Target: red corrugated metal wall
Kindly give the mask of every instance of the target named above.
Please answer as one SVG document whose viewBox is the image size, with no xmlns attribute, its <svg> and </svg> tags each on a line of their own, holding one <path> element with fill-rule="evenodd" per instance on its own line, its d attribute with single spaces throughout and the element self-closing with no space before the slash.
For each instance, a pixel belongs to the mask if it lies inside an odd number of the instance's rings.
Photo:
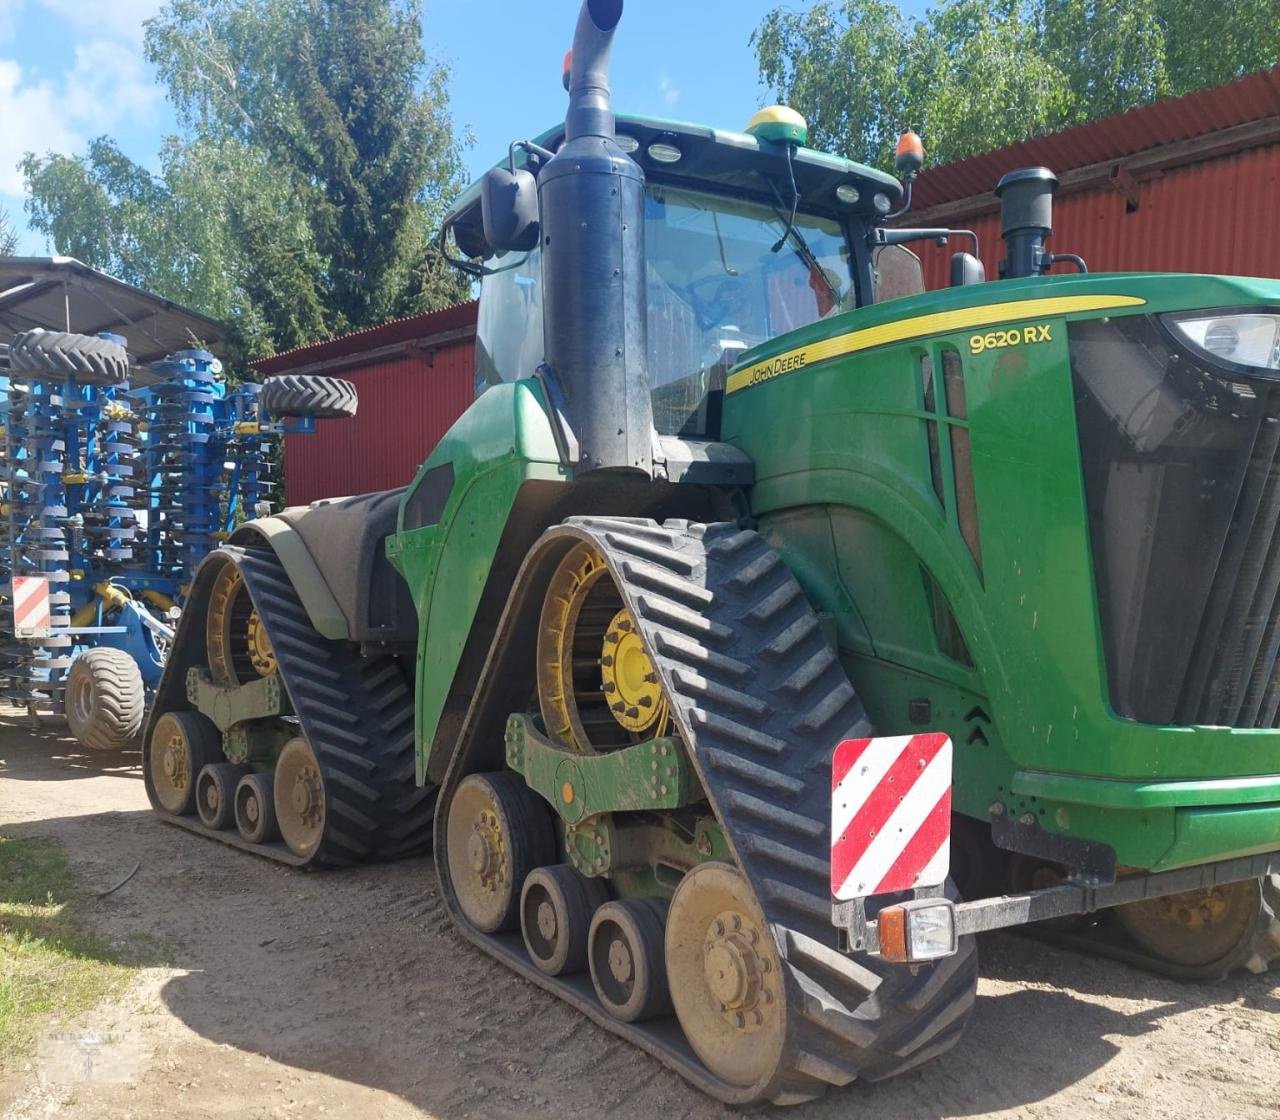
<svg viewBox="0 0 1280 1120">
<path fill-rule="evenodd" d="M 474 341 L 470 339 L 441 346 L 431 358 L 415 354 L 379 360 L 363 366 L 343 369 L 337 375 L 354 382 L 360 394 L 357 416 L 350 420 L 321 420 L 316 434 L 287 436 L 285 440 L 285 500 L 288 505 L 304 505 L 320 498 L 352 495 L 397 487 L 408 483 L 444 433 L 472 401 L 474 393 Z"/>
<path fill-rule="evenodd" d="M 1275 215 L 1276 198 L 1280 192 L 1280 146 L 1271 145 L 1173 169 L 1137 185 L 1137 209 L 1128 213 L 1126 196 L 1108 185 L 1059 196 L 1055 201 L 1051 249 L 1081 254 L 1092 271 L 1170 271 L 1280 277 L 1280 222 Z M 1003 255 L 998 212 L 992 211 L 977 216 L 949 218 L 952 228 L 968 226 L 979 235 L 988 278 L 996 279 L 999 260 Z M 926 285 L 931 290 L 948 284 L 950 252 L 968 248 L 962 240 L 943 250 L 928 246 L 916 250 L 925 264 Z"/>
</svg>

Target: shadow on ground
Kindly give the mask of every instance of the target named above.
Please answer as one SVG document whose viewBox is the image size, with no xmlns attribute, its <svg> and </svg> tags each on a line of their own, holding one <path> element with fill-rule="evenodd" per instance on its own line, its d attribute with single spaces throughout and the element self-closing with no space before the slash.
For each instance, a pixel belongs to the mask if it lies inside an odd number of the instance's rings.
<svg viewBox="0 0 1280 1120">
<path fill-rule="evenodd" d="M 142 779 L 140 750 L 136 748 L 114 751 L 98 751 L 85 749 L 69 733 L 64 720 L 59 717 L 43 716 L 38 727 L 33 728 L 26 718 L 13 709 L 0 710 L 5 718 L 0 723 L 0 777 L 18 781 L 70 781 L 96 775 L 105 775 Z"/>
<path fill-rule="evenodd" d="M 231 1048 L 195 1048 L 175 1041 L 169 1061 L 217 1063 L 224 1083 L 244 1076 L 244 1053 L 263 1056 L 288 1067 L 386 1091 L 436 1117 L 623 1116 L 704 1119 L 740 1115 L 707 1099 L 655 1062 L 485 956 L 452 932 L 429 857 L 379 867 L 314 873 L 295 871 L 165 825 L 148 813 L 138 784 L 110 783 L 123 808 L 6 824 L 7 834 L 52 836 L 63 844 L 88 884 L 107 886 L 137 861 L 140 870 L 124 887 L 93 904 L 90 919 L 116 937 L 141 930 L 164 941 L 179 975 L 165 983 L 160 998 L 173 1015 L 203 1039 Z M 1129 1039 L 1143 1039 L 1177 1016 L 1215 1007 L 1228 1017 L 1236 1007 L 1278 1010 L 1273 979 L 1246 976 L 1200 986 L 1167 981 L 1119 964 L 1053 948 L 1026 937 L 992 934 L 981 941 L 983 984 L 969 1028 L 955 1051 L 920 1070 L 879 1085 L 855 1085 L 785 1115 L 832 1119 L 865 1112 L 883 1120 L 978 1115 L 1033 1106 L 1098 1073 Z M 97 758 L 41 755 L 41 740 L 14 750 L 12 735 L 0 735 L 1 779 L 29 781 L 91 776 Z M 302 1104 L 330 1101 L 343 1087 L 320 1079 L 296 1089 Z"/>
</svg>

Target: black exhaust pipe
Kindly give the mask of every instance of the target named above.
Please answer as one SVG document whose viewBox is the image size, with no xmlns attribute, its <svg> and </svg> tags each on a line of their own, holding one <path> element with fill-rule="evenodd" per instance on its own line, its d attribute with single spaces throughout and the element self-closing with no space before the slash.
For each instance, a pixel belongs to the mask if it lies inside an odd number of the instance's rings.
<svg viewBox="0 0 1280 1120">
<path fill-rule="evenodd" d="M 578 20 L 572 51 L 565 142 L 537 174 L 542 246 L 544 343 L 548 380 L 560 394 L 558 403 L 574 438 L 577 471 L 625 468 L 651 473 L 653 439 L 652 414 L 647 366 L 643 170 L 616 145 L 607 68 L 613 35 L 622 14 L 623 0 L 585 0 Z"/>
</svg>

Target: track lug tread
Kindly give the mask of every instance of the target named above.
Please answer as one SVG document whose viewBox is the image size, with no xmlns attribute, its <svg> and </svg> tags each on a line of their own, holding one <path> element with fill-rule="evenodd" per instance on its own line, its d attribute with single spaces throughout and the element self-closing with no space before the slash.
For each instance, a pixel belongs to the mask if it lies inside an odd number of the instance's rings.
<svg viewBox="0 0 1280 1120">
<path fill-rule="evenodd" d="M 769 711 L 770 705 L 761 698 L 751 695 L 702 675 L 685 669 L 672 668 L 672 677 L 679 691 L 687 697 L 697 696 L 702 701 L 718 703 L 751 717 L 761 718 Z"/>
<path fill-rule="evenodd" d="M 726 718 L 702 709 L 693 709 L 690 714 L 691 722 L 711 733 L 734 741 L 752 749 L 771 755 L 776 755 L 788 750 L 788 744 L 781 739 L 766 734 L 732 719 Z"/>
<path fill-rule="evenodd" d="M 364 657 L 354 644 L 324 638 L 315 631 L 275 552 L 267 548 L 224 545 L 206 558 L 196 576 L 189 615 L 198 631 L 203 629 L 197 598 L 217 567 L 228 562 L 239 565 L 277 656 L 281 680 L 322 768 L 328 802 L 324 839 L 311 859 L 299 858 L 279 845 L 238 845 L 290 864 L 317 863 L 343 867 L 374 859 L 400 858 L 429 848 L 436 790 L 415 785 L 413 698 L 400 662 L 389 653 Z M 172 676 L 167 672 L 159 687 L 155 711 L 186 708 L 184 671 L 192 658 L 171 655 Z M 194 639 L 181 622 L 174 653 Z M 185 818 L 176 822 L 193 831 L 204 831 Z"/>
</svg>

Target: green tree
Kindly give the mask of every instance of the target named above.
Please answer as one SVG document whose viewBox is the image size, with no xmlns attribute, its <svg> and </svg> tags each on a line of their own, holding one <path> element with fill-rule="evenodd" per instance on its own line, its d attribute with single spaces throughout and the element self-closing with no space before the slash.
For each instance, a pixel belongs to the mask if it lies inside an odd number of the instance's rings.
<svg viewBox="0 0 1280 1120">
<path fill-rule="evenodd" d="M 752 37 L 765 85 L 806 114 L 816 143 L 884 167 L 891 162 L 893 137 L 907 125 L 921 129 L 935 162 L 945 162 L 1236 77 L 1280 62 L 1280 0 L 1243 0 L 1209 5 L 1200 0 L 947 0 L 912 20 L 891 0 L 821 0 L 802 11 L 779 7 L 768 13 Z"/>
<path fill-rule="evenodd" d="M 17 249 L 18 241 L 17 231 L 13 226 L 6 210 L 0 207 L 0 257 L 14 255 Z"/>
<path fill-rule="evenodd" d="M 182 132 L 162 146 L 159 175 L 152 176 L 103 137 L 82 158 L 28 155 L 23 165 L 32 225 L 50 235 L 58 249 L 227 321 L 238 334 L 241 349 L 262 353 L 440 305 L 464 296 L 467 288 L 442 266 L 431 236 L 448 201 L 461 184 L 460 152 L 448 108 L 447 71 L 423 54 L 420 7 L 409 0 L 172 0 L 146 28 L 145 52 L 167 86 Z"/>
</svg>

